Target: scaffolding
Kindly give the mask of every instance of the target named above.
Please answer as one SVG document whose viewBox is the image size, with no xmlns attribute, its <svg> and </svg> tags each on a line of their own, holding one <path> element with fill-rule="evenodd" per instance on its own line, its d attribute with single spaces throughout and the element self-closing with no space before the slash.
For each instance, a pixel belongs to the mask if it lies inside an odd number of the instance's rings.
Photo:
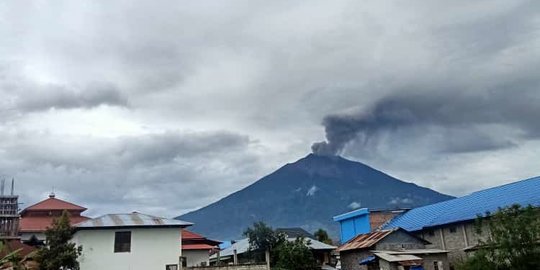
<svg viewBox="0 0 540 270">
<path fill-rule="evenodd" d="M 14 194 L 14 179 L 12 179 L 11 184 L 11 192 L 8 196 L 4 193 L 5 179 L 2 179 L 0 189 L 0 239 L 11 239 L 18 238 L 19 228 L 19 223 L 20 217 L 18 213 L 18 209 L 19 205 L 18 200 L 18 196 Z"/>
</svg>

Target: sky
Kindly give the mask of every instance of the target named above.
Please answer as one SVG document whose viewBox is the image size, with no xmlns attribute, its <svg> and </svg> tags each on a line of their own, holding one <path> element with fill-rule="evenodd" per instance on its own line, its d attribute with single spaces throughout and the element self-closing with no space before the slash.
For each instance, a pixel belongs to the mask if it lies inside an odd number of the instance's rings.
<svg viewBox="0 0 540 270">
<path fill-rule="evenodd" d="M 13 1 L 0 1 L 0 178 L 15 179 L 22 209 L 46 197 L 53 189 L 57 197 L 88 207 L 87 215 L 136 211 L 171 217 L 205 206 L 310 153 L 338 155 L 370 165 L 400 179 L 456 196 L 493 186 L 540 175 L 540 1 L 455 0 L 451 1 L 366 1 L 344 0 L 322 1 L 119 1 Z"/>
</svg>

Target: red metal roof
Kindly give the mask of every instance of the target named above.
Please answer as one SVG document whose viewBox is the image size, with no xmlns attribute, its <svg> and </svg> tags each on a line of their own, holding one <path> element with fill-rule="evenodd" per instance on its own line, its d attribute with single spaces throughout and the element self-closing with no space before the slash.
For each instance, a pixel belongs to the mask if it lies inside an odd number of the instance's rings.
<svg viewBox="0 0 540 270">
<path fill-rule="evenodd" d="M 21 240 L 15 239 L 11 239 L 13 240 L 7 240 L 6 243 L 6 247 L 2 250 L 0 252 L 0 257 L 3 257 L 14 251 L 19 250 L 20 250 L 18 254 L 20 257 L 24 257 L 36 250 L 36 248 L 25 244 L 20 241 Z"/>
<path fill-rule="evenodd" d="M 58 216 L 48 216 L 46 217 L 22 217 L 20 220 L 20 232 L 44 232 L 47 228 L 51 226 L 53 221 Z M 72 225 L 85 221 L 89 219 L 88 217 L 80 216 L 71 216 L 70 221 Z"/>
<path fill-rule="evenodd" d="M 343 251 L 358 249 L 363 249 L 371 247 L 390 234 L 399 229 L 397 228 L 395 229 L 378 231 L 370 232 L 372 233 L 362 234 L 357 236 L 341 246 L 337 250 L 338 252 Z"/>
<path fill-rule="evenodd" d="M 184 229 L 184 230 L 181 231 L 182 238 L 183 240 L 194 239 L 206 239 L 205 237 L 201 235 Z"/>
<path fill-rule="evenodd" d="M 81 212 L 82 212 L 88 209 L 87 208 L 68 202 L 52 197 L 49 197 L 49 198 L 28 207 L 21 211 L 21 215 L 24 215 L 26 212 L 31 211 L 35 211 L 56 210 L 69 210 Z"/>
<path fill-rule="evenodd" d="M 199 234 L 183 229 L 182 231 L 181 229 L 182 241 L 182 249 L 185 250 L 210 250 L 216 248 L 221 242 L 209 239 Z"/>
<path fill-rule="evenodd" d="M 182 246 L 182 250 L 211 250 L 217 247 L 206 244 L 185 244 L 183 245 Z"/>
</svg>

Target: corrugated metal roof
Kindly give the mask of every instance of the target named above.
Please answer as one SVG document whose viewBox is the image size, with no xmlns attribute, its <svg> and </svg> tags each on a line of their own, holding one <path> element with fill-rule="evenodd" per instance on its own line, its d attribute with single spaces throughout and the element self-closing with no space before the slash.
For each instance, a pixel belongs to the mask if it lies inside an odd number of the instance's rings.
<svg viewBox="0 0 540 270">
<path fill-rule="evenodd" d="M 422 261 L 422 258 L 413 255 L 403 254 L 391 254 L 383 252 L 374 252 L 374 255 L 386 261 L 390 262 L 394 262 L 413 261 Z"/>
<path fill-rule="evenodd" d="M 369 233 L 365 234 L 361 234 L 355 237 L 344 244 L 337 249 L 338 252 L 357 249 L 363 249 L 371 247 L 390 234 L 398 230 L 398 228 L 394 228 L 396 229 L 376 231 Z"/>
<path fill-rule="evenodd" d="M 229 247 L 221 251 L 220 252 L 220 256 L 223 257 L 231 256 L 234 254 L 234 250 L 236 250 L 238 255 L 247 252 L 250 246 L 249 243 L 249 238 L 244 239 L 240 240 L 233 244 Z M 308 247 L 315 250 L 333 250 L 337 247 L 330 245 L 326 244 L 311 238 L 305 238 L 305 240 L 310 242 Z M 287 238 L 288 241 L 293 241 L 297 238 Z M 210 257 L 213 258 L 217 257 L 217 254 L 215 254 Z"/>
<path fill-rule="evenodd" d="M 76 224 L 75 227 L 79 229 L 92 229 L 115 227 L 186 227 L 192 225 L 192 223 L 174 219 L 170 219 L 159 217 L 143 214 L 136 212 L 125 214 L 108 214 Z"/>
<path fill-rule="evenodd" d="M 383 227 L 385 229 L 400 227 L 408 231 L 417 231 L 425 228 L 463 221 L 476 219 L 477 215 L 489 212 L 496 212 L 499 207 L 506 207 L 514 204 L 540 206 L 540 177 L 536 177 L 504 185 L 483 190 L 458 198 L 434 204 L 413 209 L 395 218 Z"/>
</svg>

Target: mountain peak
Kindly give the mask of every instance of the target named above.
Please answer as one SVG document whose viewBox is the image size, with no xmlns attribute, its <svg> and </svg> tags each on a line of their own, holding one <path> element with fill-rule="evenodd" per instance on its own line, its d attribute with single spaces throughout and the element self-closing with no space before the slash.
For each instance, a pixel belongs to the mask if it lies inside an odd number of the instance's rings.
<svg viewBox="0 0 540 270">
<path fill-rule="evenodd" d="M 393 209 L 403 207 L 409 208 L 433 203 L 453 198 L 432 190 L 399 180 L 359 162 L 349 160 L 339 156 L 309 154 L 295 162 L 286 165 L 245 188 L 226 197 L 215 203 L 180 217 L 180 219 L 195 222 L 193 229 L 213 238 L 225 240 L 240 237 L 243 230 L 258 221 L 263 221 L 273 227 L 300 227 L 311 232 L 323 227 L 332 235 L 337 236 L 339 226 L 330 218 L 359 206 L 380 209 Z"/>
</svg>

